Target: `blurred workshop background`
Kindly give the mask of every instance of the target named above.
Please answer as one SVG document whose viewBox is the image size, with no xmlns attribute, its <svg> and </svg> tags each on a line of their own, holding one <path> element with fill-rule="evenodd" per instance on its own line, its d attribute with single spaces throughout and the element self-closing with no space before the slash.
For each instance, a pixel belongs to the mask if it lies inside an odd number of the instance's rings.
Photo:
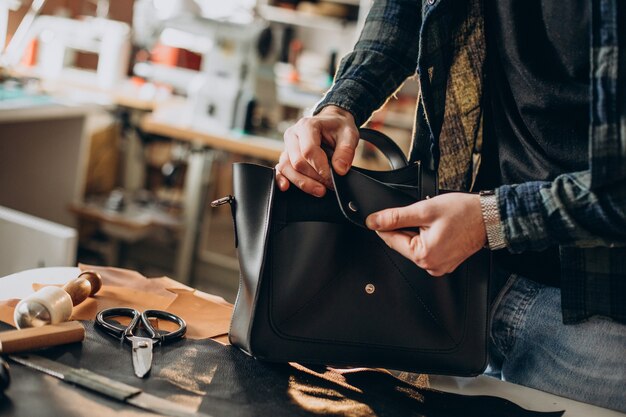
<svg viewBox="0 0 626 417">
<path fill-rule="evenodd" d="M 353 47 L 372 0 L 0 0 L 0 276 L 30 268 L 83 263 L 131 268 L 149 276 L 168 276 L 233 301 L 238 284 L 238 265 L 235 252 L 231 214 L 228 206 L 212 209 L 208 202 L 231 192 L 231 163 L 246 160 L 274 166 L 282 147 L 282 133 L 301 116 L 309 113 L 332 83 L 337 63 Z M 408 150 L 418 86 L 411 80 L 367 124 L 395 138 L 404 150 Z M 384 163 L 372 148 L 363 147 L 358 150 L 358 165 L 376 169 Z"/>
</svg>

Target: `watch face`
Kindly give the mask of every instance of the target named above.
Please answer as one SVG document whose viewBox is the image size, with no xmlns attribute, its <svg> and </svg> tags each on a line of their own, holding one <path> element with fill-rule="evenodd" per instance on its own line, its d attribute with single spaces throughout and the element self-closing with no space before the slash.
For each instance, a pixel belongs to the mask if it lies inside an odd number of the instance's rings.
<svg viewBox="0 0 626 417">
<path fill-rule="evenodd" d="M 481 190 L 479 193 L 480 196 L 486 196 L 495 195 L 495 190 Z"/>
</svg>

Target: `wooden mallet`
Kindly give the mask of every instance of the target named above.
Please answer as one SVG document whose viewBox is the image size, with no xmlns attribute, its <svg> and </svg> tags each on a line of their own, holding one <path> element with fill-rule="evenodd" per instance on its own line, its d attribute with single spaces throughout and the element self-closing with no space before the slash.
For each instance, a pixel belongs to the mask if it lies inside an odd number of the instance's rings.
<svg viewBox="0 0 626 417">
<path fill-rule="evenodd" d="M 84 271 L 77 278 L 67 283 L 61 288 L 53 286 L 44 287 L 20 301 L 15 308 L 14 313 L 14 321 L 18 329 L 43 326 L 49 324 L 55 324 L 67 321 L 71 316 L 73 307 L 83 302 L 87 297 L 92 296 L 98 292 L 102 285 L 102 279 L 98 273 L 91 271 Z"/>
</svg>

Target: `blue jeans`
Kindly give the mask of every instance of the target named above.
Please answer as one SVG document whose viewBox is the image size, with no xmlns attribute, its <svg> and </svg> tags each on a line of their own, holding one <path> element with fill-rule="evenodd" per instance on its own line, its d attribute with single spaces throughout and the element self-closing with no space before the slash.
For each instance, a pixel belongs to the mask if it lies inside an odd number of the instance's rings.
<svg viewBox="0 0 626 417">
<path fill-rule="evenodd" d="M 576 325 L 563 325 L 561 313 L 560 289 L 547 287 L 525 278 L 513 275 L 494 304 L 490 337 L 491 363 L 488 373 L 508 381 L 583 402 L 626 412 L 626 326 L 605 318 L 593 317 L 587 321 Z"/>
</svg>

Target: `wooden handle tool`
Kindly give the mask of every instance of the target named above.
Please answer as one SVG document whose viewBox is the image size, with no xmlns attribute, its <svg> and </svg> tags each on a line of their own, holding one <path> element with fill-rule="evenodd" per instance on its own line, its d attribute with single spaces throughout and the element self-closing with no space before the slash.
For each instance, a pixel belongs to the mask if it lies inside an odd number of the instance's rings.
<svg viewBox="0 0 626 417">
<path fill-rule="evenodd" d="M 73 307 L 83 302 L 86 298 L 95 294 L 99 291 L 102 285 L 102 280 L 98 273 L 91 271 L 84 271 L 77 278 L 69 282 L 62 288 L 52 286 L 44 287 L 19 302 L 14 311 L 14 320 L 16 325 L 19 329 L 31 327 L 36 327 L 68 321 L 71 315 Z"/>
<path fill-rule="evenodd" d="M 65 284 L 62 289 L 70 296 L 73 307 L 83 302 L 87 297 L 92 296 L 98 292 L 102 285 L 102 279 L 98 273 L 91 271 L 84 271 L 77 278 Z"/>
<path fill-rule="evenodd" d="M 20 352 L 66 344 L 82 341 L 85 336 L 85 330 L 82 324 L 77 321 L 70 321 L 57 324 L 38 327 L 0 332 L 0 353 L 7 354 Z"/>
</svg>

